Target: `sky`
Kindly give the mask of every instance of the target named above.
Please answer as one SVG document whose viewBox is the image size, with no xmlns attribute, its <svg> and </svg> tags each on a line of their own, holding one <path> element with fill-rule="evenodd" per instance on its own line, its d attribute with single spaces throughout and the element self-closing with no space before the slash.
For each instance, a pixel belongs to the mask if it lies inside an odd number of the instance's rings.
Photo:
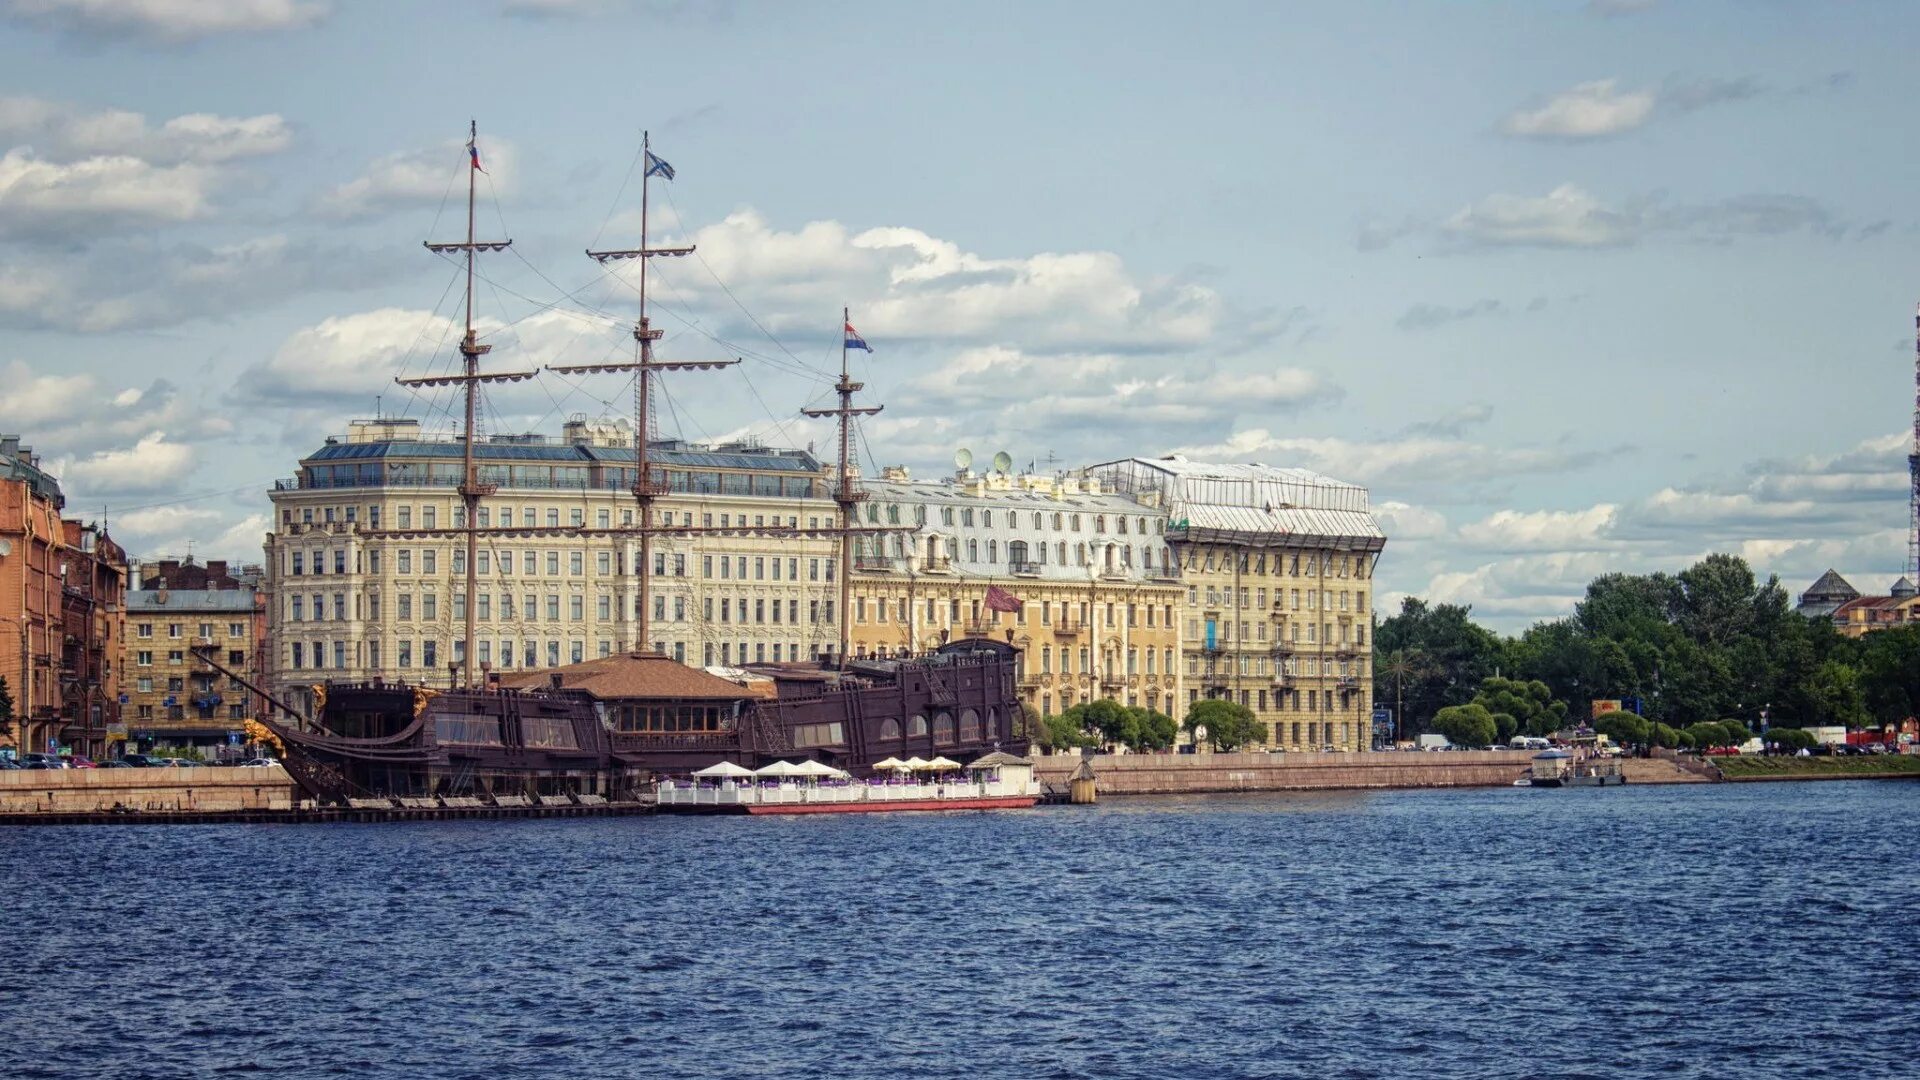
<svg viewBox="0 0 1920 1080">
<path fill-rule="evenodd" d="M 942 473 L 960 448 L 1053 469 L 1158 453 L 1309 468 L 1368 486 L 1390 542 L 1378 569 L 1383 617 L 1408 595 L 1461 604 L 1503 632 L 1567 614 L 1596 574 L 1679 569 L 1713 551 L 1735 552 L 1797 593 L 1829 566 L 1874 593 L 1904 570 L 1920 220 L 1908 202 L 1920 155 L 1908 113 L 1920 90 L 1902 5 L 1634 0 L 1489 3 L 1029 3 L 969 5 L 669 0 L 0 0 L 0 430 L 22 433 L 61 478 L 72 515 L 100 519 L 135 554 L 259 560 L 271 485 L 350 420 L 383 411 L 452 435 L 459 408 L 445 391 L 406 391 L 393 378 L 448 370 L 462 315 L 459 268 L 420 245 L 463 236 L 468 121 L 479 123 L 479 237 L 515 243 L 480 260 L 474 315 L 494 370 L 628 357 L 636 291 L 582 251 L 638 245 L 641 132 L 677 177 L 651 183 L 651 240 L 697 244 L 694 258 L 658 262 L 650 290 L 663 359 L 741 359 L 738 370 L 667 378 L 659 434 L 832 448 L 832 433 L 798 412 L 823 403 L 838 362 L 842 306 L 875 350 L 853 366 L 884 411 L 861 428 L 861 461 Z M 625 377 L 545 375 L 489 394 L 484 430 L 556 432 L 567 416 L 629 413 Z"/>
</svg>

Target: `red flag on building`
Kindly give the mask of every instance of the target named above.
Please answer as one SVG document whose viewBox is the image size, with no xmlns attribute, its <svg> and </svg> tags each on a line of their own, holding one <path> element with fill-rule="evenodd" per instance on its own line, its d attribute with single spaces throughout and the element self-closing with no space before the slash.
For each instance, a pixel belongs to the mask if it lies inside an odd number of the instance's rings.
<svg viewBox="0 0 1920 1080">
<path fill-rule="evenodd" d="M 984 602 L 987 609 L 994 611 L 1010 613 L 1017 613 L 1023 609 L 1024 601 L 997 586 L 990 586 L 985 595 Z"/>
</svg>

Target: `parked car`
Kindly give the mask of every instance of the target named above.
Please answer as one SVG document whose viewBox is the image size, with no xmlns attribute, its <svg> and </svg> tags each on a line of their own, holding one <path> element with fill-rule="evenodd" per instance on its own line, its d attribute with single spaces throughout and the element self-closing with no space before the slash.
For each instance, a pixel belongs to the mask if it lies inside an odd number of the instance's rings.
<svg viewBox="0 0 1920 1080">
<path fill-rule="evenodd" d="M 80 769 L 91 769 L 97 767 L 95 762 L 90 759 L 80 755 L 73 755 L 68 759 L 67 764 L 68 768 Z"/>
<path fill-rule="evenodd" d="M 277 759 L 263 757 L 250 759 L 240 762 L 239 765 L 243 767 L 270 767 L 279 765 Z"/>
<path fill-rule="evenodd" d="M 9 770 L 17 770 L 21 768 L 21 765 L 11 757 L 0 757 L 0 771 Z"/>
<path fill-rule="evenodd" d="M 65 767 L 59 764 L 42 760 L 29 760 L 22 763 L 19 767 L 24 770 L 59 770 Z"/>
<path fill-rule="evenodd" d="M 109 759 L 97 763 L 96 768 L 131 768 L 135 767 L 123 760 Z"/>
<path fill-rule="evenodd" d="M 155 763 L 147 755 L 136 753 L 123 754 L 118 760 L 129 767 L 150 767 Z"/>
<path fill-rule="evenodd" d="M 55 754 L 31 752 L 21 756 L 21 766 L 28 768 L 42 768 L 61 769 L 67 767 L 66 762 Z"/>
</svg>

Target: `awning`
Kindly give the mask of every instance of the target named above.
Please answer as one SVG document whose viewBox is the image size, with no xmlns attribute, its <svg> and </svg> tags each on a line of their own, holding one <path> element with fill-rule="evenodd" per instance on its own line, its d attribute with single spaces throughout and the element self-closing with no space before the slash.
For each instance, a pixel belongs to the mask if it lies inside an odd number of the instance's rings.
<svg viewBox="0 0 1920 1080">
<path fill-rule="evenodd" d="M 755 775 L 754 771 L 729 761 L 722 761 L 692 773 L 696 777 L 744 778 Z"/>
</svg>

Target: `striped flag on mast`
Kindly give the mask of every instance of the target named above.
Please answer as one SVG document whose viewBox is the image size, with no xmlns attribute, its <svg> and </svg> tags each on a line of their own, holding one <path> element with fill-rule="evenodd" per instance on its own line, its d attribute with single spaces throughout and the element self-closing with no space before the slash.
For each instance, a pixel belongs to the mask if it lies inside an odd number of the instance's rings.
<svg viewBox="0 0 1920 1080">
<path fill-rule="evenodd" d="M 873 351 L 850 322 L 845 322 L 844 329 L 845 334 L 844 343 L 844 348 L 862 350 L 872 353 Z"/>
</svg>

